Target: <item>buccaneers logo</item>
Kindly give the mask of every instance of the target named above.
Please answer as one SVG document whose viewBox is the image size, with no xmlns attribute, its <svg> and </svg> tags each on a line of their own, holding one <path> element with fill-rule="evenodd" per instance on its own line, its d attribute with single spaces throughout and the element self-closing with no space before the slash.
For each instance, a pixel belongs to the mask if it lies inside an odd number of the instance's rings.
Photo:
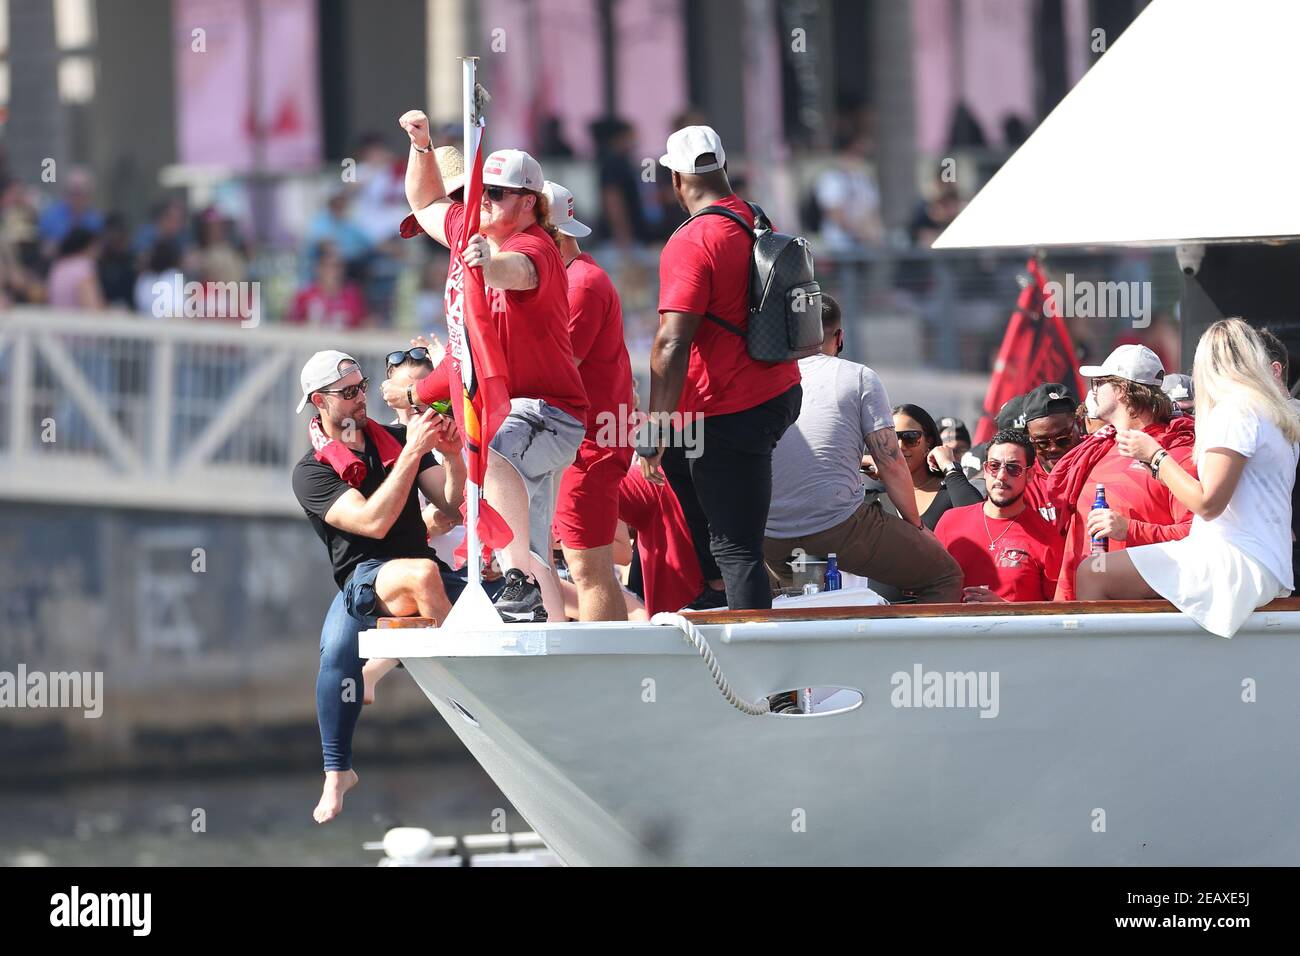
<svg viewBox="0 0 1300 956">
<path fill-rule="evenodd" d="M 1007 548 L 998 556 L 997 566 L 1001 568 L 1019 568 L 1028 563 L 1030 556 L 1026 550 L 1014 548 Z"/>
</svg>

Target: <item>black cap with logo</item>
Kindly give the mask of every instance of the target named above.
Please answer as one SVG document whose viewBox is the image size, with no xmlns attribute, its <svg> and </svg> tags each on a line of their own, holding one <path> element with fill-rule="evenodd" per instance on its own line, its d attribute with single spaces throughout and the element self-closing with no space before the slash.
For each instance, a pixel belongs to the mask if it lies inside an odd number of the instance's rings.
<svg viewBox="0 0 1300 956">
<path fill-rule="evenodd" d="M 1067 387 L 1059 383 L 1045 383 L 1032 390 L 1024 396 L 1023 412 L 1025 423 L 1052 415 L 1062 413 L 1074 414 L 1078 403 Z"/>
</svg>

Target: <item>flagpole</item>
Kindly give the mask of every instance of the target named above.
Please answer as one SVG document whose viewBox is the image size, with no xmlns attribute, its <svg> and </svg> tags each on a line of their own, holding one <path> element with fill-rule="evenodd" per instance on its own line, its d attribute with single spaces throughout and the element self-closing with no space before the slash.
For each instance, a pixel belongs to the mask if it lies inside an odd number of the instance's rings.
<svg viewBox="0 0 1300 956">
<path fill-rule="evenodd" d="M 475 107 L 475 96 L 477 56 L 460 57 L 462 64 L 463 101 L 463 154 L 466 170 L 472 169 L 476 159 L 477 150 L 476 135 L 478 120 Z M 466 480 L 466 509 L 467 541 L 466 560 L 469 586 L 474 587 L 481 586 L 481 550 L 478 531 L 480 488 L 474 481 Z M 471 359 L 467 341 L 464 350 L 462 376 L 464 381 L 472 381 Z"/>
</svg>

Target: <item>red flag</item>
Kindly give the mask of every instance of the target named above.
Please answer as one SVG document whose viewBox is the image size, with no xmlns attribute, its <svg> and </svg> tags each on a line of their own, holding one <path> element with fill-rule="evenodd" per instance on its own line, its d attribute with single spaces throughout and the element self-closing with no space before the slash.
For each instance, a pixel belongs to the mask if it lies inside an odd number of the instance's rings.
<svg viewBox="0 0 1300 956">
<path fill-rule="evenodd" d="M 1029 281 L 1022 289 L 997 356 L 984 404 L 984 411 L 972 440 L 977 444 L 987 441 L 996 431 L 995 416 L 1005 402 L 1044 383 L 1057 382 L 1073 388 L 1076 399 L 1083 400 L 1083 383 L 1077 372 L 1077 362 L 1071 337 L 1055 303 L 1047 292 L 1045 275 L 1037 258 L 1028 260 Z"/>
<path fill-rule="evenodd" d="M 458 239 L 456 259 L 462 267 L 465 340 L 470 375 L 459 377 L 462 388 L 461 414 L 457 418 L 465 438 L 468 455 L 468 478 L 482 489 L 487 468 L 490 442 L 511 410 L 506 363 L 491 315 L 481 268 L 464 268 L 463 253 L 470 239 L 479 232 L 482 206 L 482 139 L 481 132 L 471 177 L 466 190 L 466 212 L 464 234 Z M 505 521 L 485 499 L 480 499 L 478 515 L 478 537 L 485 549 L 499 549 L 510 543 L 513 535 Z M 454 390 L 460 369 L 452 369 L 450 384 Z"/>
<path fill-rule="evenodd" d="M 448 278 L 447 311 L 448 342 L 445 360 L 420 385 L 419 398 L 427 403 L 447 392 L 466 446 L 468 479 L 482 489 L 488 461 L 490 442 L 511 408 L 505 361 L 490 311 L 481 268 L 467 268 L 462 257 L 469 240 L 479 232 L 482 202 L 482 134 L 466 189 L 464 229 L 462 235 L 447 237 L 454 247 Z M 485 499 L 480 498 L 478 512 L 478 538 L 486 552 L 506 546 L 514 537 L 507 524 Z M 464 560 L 467 545 L 462 543 L 455 558 Z"/>
</svg>

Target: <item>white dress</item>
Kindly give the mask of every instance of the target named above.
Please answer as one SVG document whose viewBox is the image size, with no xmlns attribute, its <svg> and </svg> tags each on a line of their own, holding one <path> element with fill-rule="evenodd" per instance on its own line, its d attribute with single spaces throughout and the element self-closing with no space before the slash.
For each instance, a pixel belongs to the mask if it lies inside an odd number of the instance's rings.
<svg viewBox="0 0 1300 956">
<path fill-rule="evenodd" d="M 1124 550 L 1147 584 L 1213 634 L 1230 638 L 1258 607 L 1293 592 L 1291 533 L 1291 495 L 1300 447 L 1289 443 L 1272 421 L 1261 418 L 1253 408 L 1241 402 L 1221 403 L 1195 423 L 1203 450 L 1195 462 L 1199 471 L 1204 465 L 1204 449 L 1223 448 L 1236 451 L 1248 459 L 1227 509 L 1213 521 L 1194 516 L 1187 538 L 1130 548 Z"/>
</svg>

